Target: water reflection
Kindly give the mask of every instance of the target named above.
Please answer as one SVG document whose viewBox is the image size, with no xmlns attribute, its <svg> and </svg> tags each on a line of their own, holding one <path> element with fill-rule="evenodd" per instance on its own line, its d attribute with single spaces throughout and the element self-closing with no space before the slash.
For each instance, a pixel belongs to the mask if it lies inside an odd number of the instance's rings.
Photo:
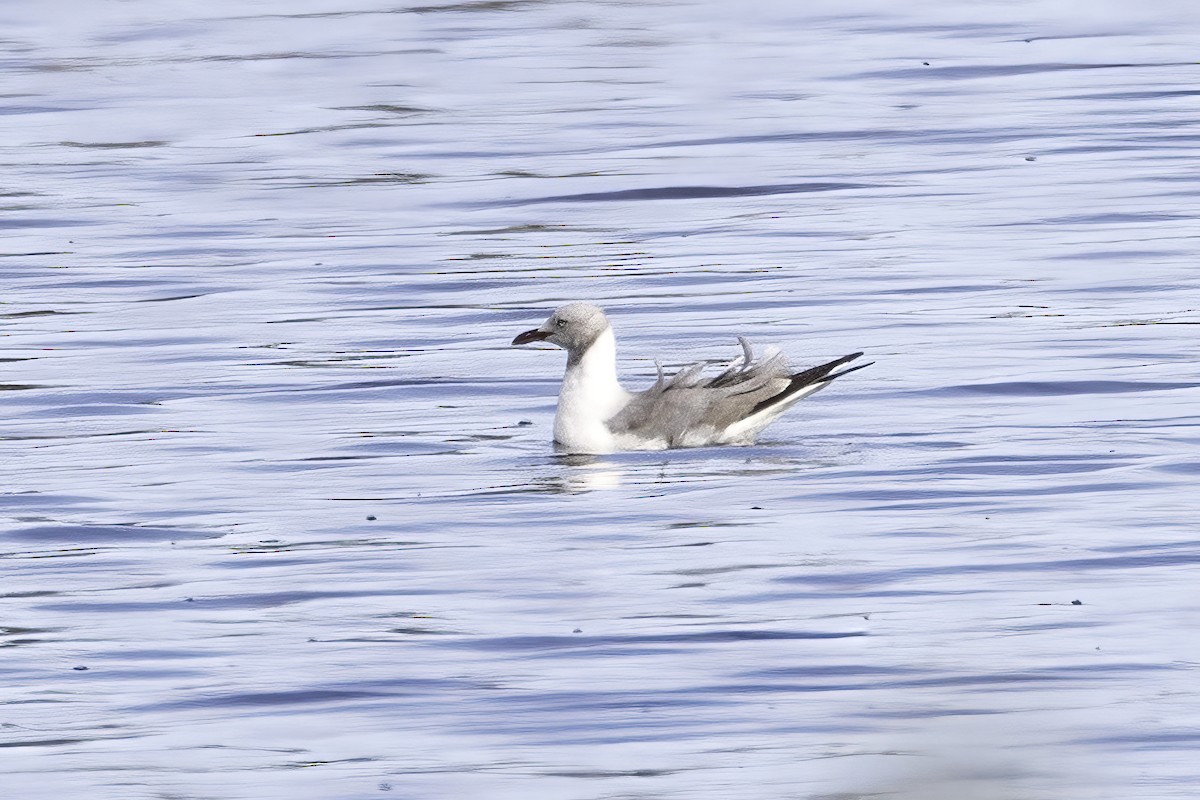
<svg viewBox="0 0 1200 800">
<path fill-rule="evenodd" d="M 918 730 L 896 737 L 877 737 L 864 747 L 853 768 L 844 770 L 840 781 L 854 798 L 884 796 L 898 800 L 1080 800 L 1093 796 L 1091 788 L 1112 775 L 1103 760 L 1078 751 L 1065 752 L 1059 749 L 1052 758 L 1029 744 L 1046 736 L 1014 724 L 1002 714 L 964 711 L 960 714 L 924 721 Z"/>
<path fill-rule="evenodd" d="M 596 455 L 560 452 L 553 455 L 548 464 L 557 468 L 557 474 L 536 479 L 539 485 L 550 487 L 551 491 L 569 494 L 615 489 L 621 486 L 629 469 L 616 458 Z"/>
</svg>

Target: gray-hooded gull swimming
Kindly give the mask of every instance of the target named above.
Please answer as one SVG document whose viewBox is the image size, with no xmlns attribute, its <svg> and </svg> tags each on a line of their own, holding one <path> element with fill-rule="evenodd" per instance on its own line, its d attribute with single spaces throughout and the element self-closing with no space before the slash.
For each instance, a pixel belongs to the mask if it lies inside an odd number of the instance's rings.
<svg viewBox="0 0 1200 800">
<path fill-rule="evenodd" d="M 738 337 L 744 352 L 715 378 L 702 377 L 703 362 L 683 369 L 668 379 L 659 366 L 657 383 L 643 392 L 629 392 L 620 385 L 616 370 L 616 343 L 610 323 L 601 308 L 587 303 L 572 303 L 558 308 L 540 327 L 520 334 L 511 342 L 514 346 L 543 340 L 567 350 L 567 364 L 558 403 L 554 429 L 555 444 L 571 453 L 603 454 L 621 450 L 654 450 L 678 447 L 752 443 L 759 432 L 799 400 L 827 386 L 833 380 L 870 364 L 864 364 L 836 371 L 838 367 L 863 355 L 858 352 L 794 374 L 781 353 L 770 351 L 756 363 L 747 339 Z"/>
</svg>

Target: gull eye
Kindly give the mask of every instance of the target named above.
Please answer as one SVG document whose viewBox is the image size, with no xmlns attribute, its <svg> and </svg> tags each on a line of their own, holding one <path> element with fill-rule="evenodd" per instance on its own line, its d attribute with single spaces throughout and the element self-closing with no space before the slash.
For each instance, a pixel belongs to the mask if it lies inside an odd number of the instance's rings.
<svg viewBox="0 0 1200 800">
<path fill-rule="evenodd" d="M 562 328 L 566 326 L 567 324 L 567 320 L 563 319 L 559 319 L 556 323 L 557 327 Z"/>
</svg>

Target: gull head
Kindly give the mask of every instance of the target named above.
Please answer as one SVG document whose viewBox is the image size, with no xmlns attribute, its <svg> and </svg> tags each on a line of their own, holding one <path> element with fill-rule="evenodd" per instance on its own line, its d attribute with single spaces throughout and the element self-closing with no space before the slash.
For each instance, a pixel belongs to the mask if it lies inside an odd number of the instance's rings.
<svg viewBox="0 0 1200 800">
<path fill-rule="evenodd" d="M 556 345 L 575 355 L 579 355 L 586 351 L 610 325 L 603 311 L 595 305 L 580 302 L 566 305 L 559 308 L 538 328 L 521 333 L 513 340 L 512 345 L 520 345 L 538 341 L 545 341 Z"/>
</svg>

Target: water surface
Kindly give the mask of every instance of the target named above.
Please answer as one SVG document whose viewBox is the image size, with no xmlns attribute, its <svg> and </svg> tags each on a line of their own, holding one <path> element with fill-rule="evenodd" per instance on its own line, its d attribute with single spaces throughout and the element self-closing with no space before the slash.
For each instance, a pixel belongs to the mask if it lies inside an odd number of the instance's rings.
<svg viewBox="0 0 1200 800">
<path fill-rule="evenodd" d="M 1191 798 L 1198 771 L 1196 532 L 1200 381 L 1197 369 L 1197 14 L 1191 5 L 1047 2 L 798 4 L 477 2 L 394 5 L 311 2 L 23 5 L 4 8 L 2 319 L 5 415 L 0 423 L 4 795 L 16 798 L 714 798 Z M 800 405 L 753 446 L 564 459 L 548 446 L 562 354 L 507 346 L 558 304 L 582 298 L 607 307 L 619 334 L 621 370 L 632 385 L 653 381 L 656 356 L 671 366 L 737 355 L 736 334 L 784 347 L 800 366 L 863 349 L 878 363 Z"/>
</svg>

